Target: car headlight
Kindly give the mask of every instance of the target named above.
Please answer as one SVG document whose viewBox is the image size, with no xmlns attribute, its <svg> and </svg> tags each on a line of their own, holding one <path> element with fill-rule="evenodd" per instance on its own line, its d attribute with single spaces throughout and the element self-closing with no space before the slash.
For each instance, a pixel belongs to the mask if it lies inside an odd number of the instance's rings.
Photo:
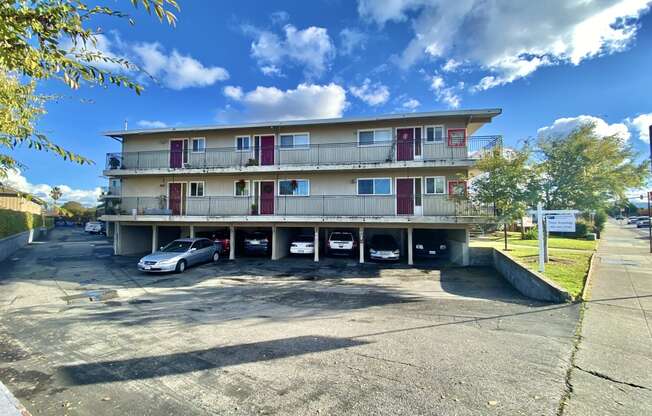
<svg viewBox="0 0 652 416">
<path fill-rule="evenodd" d="M 422 244 L 417 244 L 416 247 L 416 249 L 423 250 L 423 248 L 424 248 Z"/>
<path fill-rule="evenodd" d="M 443 244 L 439 246 L 439 249 L 442 250 L 446 250 L 447 248 L 447 246 Z"/>
<path fill-rule="evenodd" d="M 393 250 L 392 253 L 396 255 L 400 254 L 400 250 L 396 249 L 398 250 Z"/>
</svg>

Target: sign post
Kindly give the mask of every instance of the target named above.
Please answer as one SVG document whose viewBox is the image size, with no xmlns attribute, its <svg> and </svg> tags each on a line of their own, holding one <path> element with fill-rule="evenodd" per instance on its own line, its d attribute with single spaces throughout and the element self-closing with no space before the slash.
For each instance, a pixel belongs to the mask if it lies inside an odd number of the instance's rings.
<svg viewBox="0 0 652 416">
<path fill-rule="evenodd" d="M 574 210 L 544 210 L 542 202 L 538 202 L 536 211 L 530 210 L 529 213 L 532 214 L 536 213 L 537 217 L 537 222 L 539 246 L 539 272 L 545 272 L 545 264 L 548 260 L 548 232 L 575 232 L 575 214 L 580 211 Z M 651 253 L 652 251 L 652 238 L 651 236 Z M 652 237 L 652 228 L 650 227 L 650 231 Z M 650 194 L 652 198 L 652 191 Z"/>
<path fill-rule="evenodd" d="M 537 203 L 537 226 L 538 230 L 539 250 L 539 272 L 543 273 L 545 270 L 545 259 L 544 254 L 545 246 L 543 230 L 543 206 L 541 202 Z"/>
<path fill-rule="evenodd" d="M 652 218 L 652 213 L 650 209 L 651 208 L 651 204 L 652 192 L 648 191 L 647 193 L 648 199 L 648 229 L 649 237 L 650 249 L 650 253 L 652 253 Z M 651 129 L 652 131 L 652 127 L 651 125 Z"/>
</svg>

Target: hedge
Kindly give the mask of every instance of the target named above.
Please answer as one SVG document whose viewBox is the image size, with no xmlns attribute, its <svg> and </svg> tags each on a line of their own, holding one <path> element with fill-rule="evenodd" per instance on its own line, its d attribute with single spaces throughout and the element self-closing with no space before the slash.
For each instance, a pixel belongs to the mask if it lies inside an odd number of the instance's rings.
<svg viewBox="0 0 652 416">
<path fill-rule="evenodd" d="M 16 234 L 35 228 L 43 226 L 42 216 L 40 215 L 24 212 L 2 209 L 0 209 L 0 238 L 4 238 Z M 50 218 L 46 218 L 44 226 L 51 227 L 54 221 Z"/>
</svg>

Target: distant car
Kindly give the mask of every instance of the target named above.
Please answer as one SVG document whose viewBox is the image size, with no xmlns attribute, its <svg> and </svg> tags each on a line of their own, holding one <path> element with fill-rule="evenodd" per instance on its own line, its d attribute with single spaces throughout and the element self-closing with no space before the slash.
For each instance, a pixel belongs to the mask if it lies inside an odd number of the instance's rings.
<svg viewBox="0 0 652 416">
<path fill-rule="evenodd" d="M 185 271 L 187 267 L 197 264 L 210 261 L 217 262 L 219 259 L 219 244 L 205 238 L 185 238 L 175 240 L 159 250 L 140 259 L 138 263 L 138 269 L 145 272 L 174 272 L 181 273 Z"/>
<path fill-rule="evenodd" d="M 391 235 L 379 234 L 372 237 L 369 243 L 369 256 L 371 260 L 398 261 L 400 258 L 400 249 L 395 239 Z"/>
<path fill-rule="evenodd" d="M 630 216 L 629 218 L 628 216 L 627 224 L 635 224 L 639 219 L 639 217 L 637 216 Z"/>
<path fill-rule="evenodd" d="M 327 242 L 327 254 L 336 255 L 346 255 L 353 256 L 357 245 L 357 243 L 351 232 L 341 232 L 337 231 L 330 234 Z"/>
<path fill-rule="evenodd" d="M 290 254 L 314 254 L 315 247 L 314 246 L 314 236 L 310 235 L 301 235 L 291 241 L 290 248 Z"/>
<path fill-rule="evenodd" d="M 246 236 L 244 240 L 244 250 L 245 254 L 254 255 L 267 255 L 271 250 L 271 246 L 269 237 L 265 232 L 253 232 Z"/>
<path fill-rule="evenodd" d="M 85 228 L 84 227 L 85 232 L 92 234 L 99 234 L 102 230 L 102 224 L 98 221 L 91 221 L 86 223 Z"/>
<path fill-rule="evenodd" d="M 648 219 L 641 219 L 643 220 L 638 220 L 636 224 L 637 228 L 648 228 L 650 225 L 650 220 Z"/>
<path fill-rule="evenodd" d="M 448 247 L 446 239 L 446 234 L 444 231 L 436 230 L 415 230 L 413 233 L 413 239 L 414 249 L 413 253 L 415 258 L 442 258 L 448 256 Z"/>
<path fill-rule="evenodd" d="M 624 217 L 621 215 L 617 215 L 615 219 L 621 221 L 619 220 L 624 220 Z"/>
</svg>

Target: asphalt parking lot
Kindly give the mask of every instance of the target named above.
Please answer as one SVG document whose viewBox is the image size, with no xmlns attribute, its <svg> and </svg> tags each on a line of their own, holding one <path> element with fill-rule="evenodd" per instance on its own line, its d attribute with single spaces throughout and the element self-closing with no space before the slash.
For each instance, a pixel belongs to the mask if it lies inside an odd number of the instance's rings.
<svg viewBox="0 0 652 416">
<path fill-rule="evenodd" d="M 309 259 L 223 261 L 190 269 L 182 275 L 143 275 L 135 269 L 135 258 L 114 257 L 108 240 L 75 230 L 54 230 L 47 241 L 31 245 L 0 265 L 0 378 L 34 415 L 170 415 L 239 414 L 312 415 L 410 415 L 433 414 L 478 415 L 492 414 L 555 415 L 562 397 L 578 316 L 578 305 L 547 305 L 524 299 L 489 268 L 408 268 L 404 266 L 359 265 L 352 261 L 334 259 L 317 265 Z"/>
</svg>

